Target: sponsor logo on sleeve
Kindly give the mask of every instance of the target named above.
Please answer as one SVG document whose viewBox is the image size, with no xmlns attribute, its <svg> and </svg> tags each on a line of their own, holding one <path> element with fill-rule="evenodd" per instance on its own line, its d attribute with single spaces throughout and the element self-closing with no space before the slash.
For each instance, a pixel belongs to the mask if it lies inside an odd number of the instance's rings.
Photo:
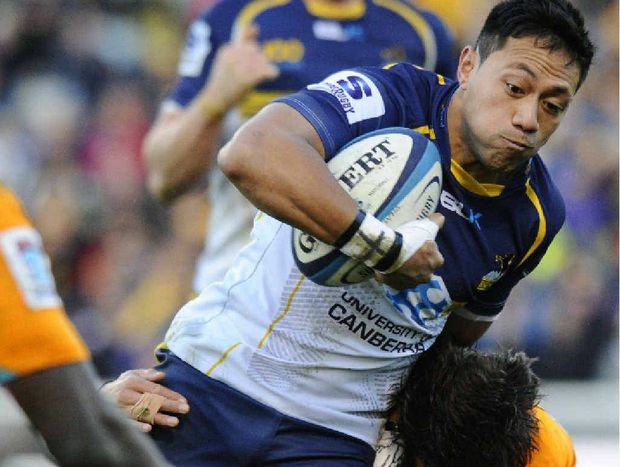
<svg viewBox="0 0 620 467">
<path fill-rule="evenodd" d="M 327 92 L 336 98 L 345 113 L 349 124 L 353 124 L 365 120 L 379 117 L 385 114 L 385 107 L 383 99 L 376 85 L 367 77 L 359 73 L 351 71 L 341 71 L 330 76 L 322 82 L 317 84 L 309 85 L 307 89 Z"/>
<path fill-rule="evenodd" d="M 19 291 L 28 307 L 34 310 L 58 307 L 62 305 L 61 301 L 57 293 L 50 266 L 50 261 L 43 249 L 40 235 L 31 228 L 22 227 L 9 230 L 0 234 L 0 251 L 3 255 Z"/>
</svg>

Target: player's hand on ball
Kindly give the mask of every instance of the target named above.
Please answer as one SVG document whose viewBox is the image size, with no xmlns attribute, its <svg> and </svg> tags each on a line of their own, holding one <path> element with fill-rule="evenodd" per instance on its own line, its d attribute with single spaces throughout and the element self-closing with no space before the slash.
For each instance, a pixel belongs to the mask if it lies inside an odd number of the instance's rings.
<svg viewBox="0 0 620 467">
<path fill-rule="evenodd" d="M 443 226 L 445 220 L 444 216 L 438 213 L 432 213 L 425 222 L 415 221 L 407 223 L 397 229 L 403 236 L 403 240 L 414 253 L 405 262 L 400 268 L 390 274 L 375 274 L 378 281 L 398 290 L 415 287 L 417 285 L 428 282 L 431 278 L 435 270 L 443 265 L 444 259 L 434 240 L 438 230 Z"/>
<path fill-rule="evenodd" d="M 156 394 L 164 398 L 158 412 L 154 415 L 153 424 L 168 427 L 175 427 L 180 423 L 178 418 L 161 412 L 177 414 L 184 414 L 190 411 L 187 400 L 180 394 L 157 383 L 165 378 L 165 373 L 154 369 L 136 369 L 124 372 L 115 380 L 105 384 L 101 389 L 102 393 L 110 400 L 126 412 L 133 418 L 132 410 L 140 400 L 145 393 Z M 132 422 L 137 425 L 139 429 L 148 433 L 152 428 L 151 423 L 135 419 Z"/>
</svg>

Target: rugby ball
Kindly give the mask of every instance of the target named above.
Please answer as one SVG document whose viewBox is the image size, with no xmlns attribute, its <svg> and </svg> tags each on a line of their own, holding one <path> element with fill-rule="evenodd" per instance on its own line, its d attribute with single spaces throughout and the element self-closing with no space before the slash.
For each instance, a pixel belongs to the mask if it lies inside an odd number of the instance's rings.
<svg viewBox="0 0 620 467">
<path fill-rule="evenodd" d="M 345 146 L 326 164 L 339 183 L 358 203 L 360 209 L 376 217 L 394 229 L 409 221 L 426 217 L 436 209 L 441 192 L 442 178 L 440 155 L 436 145 L 418 132 L 405 128 L 396 127 L 383 129 L 368 133 L 353 140 Z M 297 266 L 302 273 L 315 283 L 327 286 L 344 286 L 362 282 L 373 277 L 373 270 L 362 263 L 345 255 L 335 248 L 297 229 L 293 229 L 293 254 Z"/>
</svg>

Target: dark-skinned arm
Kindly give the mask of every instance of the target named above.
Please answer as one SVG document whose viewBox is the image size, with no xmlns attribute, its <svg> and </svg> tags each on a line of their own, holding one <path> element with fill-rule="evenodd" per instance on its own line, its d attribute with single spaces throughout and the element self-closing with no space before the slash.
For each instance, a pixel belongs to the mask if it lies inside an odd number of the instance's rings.
<svg viewBox="0 0 620 467">
<path fill-rule="evenodd" d="M 327 167 L 323 144 L 316 130 L 300 113 L 283 103 L 272 103 L 239 129 L 229 143 L 223 147 L 218 156 L 218 162 L 223 172 L 252 203 L 262 211 L 327 243 L 333 244 L 353 222 L 358 212 L 357 204 L 339 184 Z M 402 265 L 391 274 L 383 276 L 382 280 L 397 288 L 404 288 L 428 281 L 432 272 L 443 264 L 443 259 L 434 241 L 427 241 L 407 258 Z M 443 216 L 434 214 L 429 218 L 439 226 L 443 225 Z"/>
<path fill-rule="evenodd" d="M 449 341 L 454 344 L 462 346 L 471 346 L 485 333 L 492 323 L 488 321 L 475 321 L 467 319 L 453 312 L 449 317 L 440 336 L 439 335 L 438 341 Z"/>
<path fill-rule="evenodd" d="M 50 451 L 62 466 L 91 467 L 160 467 L 168 465 L 155 446 L 124 417 L 122 413 L 99 394 L 96 387 L 93 371 L 88 363 L 78 363 L 48 369 L 24 376 L 7 384 L 8 389 L 45 440 Z"/>
</svg>

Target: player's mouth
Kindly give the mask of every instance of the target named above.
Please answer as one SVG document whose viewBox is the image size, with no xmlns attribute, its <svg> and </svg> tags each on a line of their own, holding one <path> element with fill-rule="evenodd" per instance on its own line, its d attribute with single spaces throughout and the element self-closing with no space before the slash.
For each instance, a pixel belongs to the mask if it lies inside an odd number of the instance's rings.
<svg viewBox="0 0 620 467">
<path fill-rule="evenodd" d="M 527 151 L 533 149 L 534 146 L 528 143 L 515 140 L 502 136 L 501 136 L 506 146 L 510 149 L 521 151 Z"/>
</svg>

